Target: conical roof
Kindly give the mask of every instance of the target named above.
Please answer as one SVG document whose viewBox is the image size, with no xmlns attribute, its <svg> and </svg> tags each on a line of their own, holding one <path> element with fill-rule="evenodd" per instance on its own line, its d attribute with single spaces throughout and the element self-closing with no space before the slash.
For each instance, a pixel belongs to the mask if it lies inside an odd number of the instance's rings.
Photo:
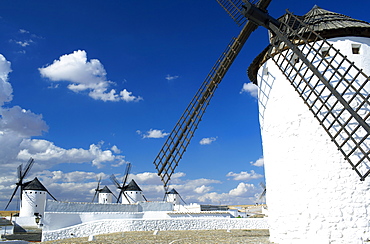
<svg viewBox="0 0 370 244">
<path fill-rule="evenodd" d="M 113 194 L 107 186 L 104 186 L 103 190 L 102 188 L 99 193 L 109 193 Z"/>
<path fill-rule="evenodd" d="M 38 179 L 36 176 L 32 181 L 27 182 L 23 184 L 23 190 L 31 190 L 46 191 L 47 193 L 47 190 Z"/>
<path fill-rule="evenodd" d="M 360 20 L 355 19 L 348 16 L 323 9 L 315 5 L 309 12 L 302 16 L 297 16 L 300 20 L 307 24 L 316 32 L 322 37 L 327 39 L 331 38 L 349 36 L 353 36 L 370 37 L 370 23 Z M 267 46 L 254 60 L 248 69 L 248 74 L 249 78 L 253 83 L 257 84 L 257 73 L 259 68 L 266 60 L 266 54 L 271 46 Z M 304 35 L 306 29 L 294 22 L 294 29 L 298 30 L 299 33 Z M 278 19 L 282 22 L 287 22 L 287 15 L 284 15 Z M 271 41 L 274 41 L 272 37 Z M 292 27 L 293 23 L 290 24 Z"/>
<path fill-rule="evenodd" d="M 166 193 L 169 194 L 179 194 L 174 188 L 168 192 Z"/>
<path fill-rule="evenodd" d="M 132 179 L 130 183 L 129 183 L 125 189 L 125 191 L 142 191 L 135 181 Z"/>
<path fill-rule="evenodd" d="M 315 5 L 310 11 L 303 16 L 303 21 L 312 27 L 315 31 L 319 32 L 324 31 L 335 29 L 336 30 L 344 28 L 369 28 L 370 24 L 365 21 L 354 19 L 348 16 L 330 11 L 321 8 Z"/>
</svg>

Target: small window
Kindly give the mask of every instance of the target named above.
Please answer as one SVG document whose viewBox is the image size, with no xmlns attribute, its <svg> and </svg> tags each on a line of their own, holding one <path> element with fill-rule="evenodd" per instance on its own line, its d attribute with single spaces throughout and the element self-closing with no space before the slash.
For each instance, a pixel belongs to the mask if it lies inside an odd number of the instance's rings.
<svg viewBox="0 0 370 244">
<path fill-rule="evenodd" d="M 291 60 L 291 64 L 295 64 L 299 63 L 299 59 L 297 54 L 293 54 Z"/>
<path fill-rule="evenodd" d="M 322 57 L 327 58 L 325 57 L 330 57 L 329 48 L 330 47 L 324 47 L 321 49 L 321 53 Z"/>
<path fill-rule="evenodd" d="M 268 75 L 269 73 L 267 66 L 266 68 L 264 68 L 262 73 L 263 73 L 264 76 Z"/>
<path fill-rule="evenodd" d="M 361 45 L 359 44 L 352 44 L 352 53 L 355 54 L 360 54 L 360 49 Z"/>
</svg>

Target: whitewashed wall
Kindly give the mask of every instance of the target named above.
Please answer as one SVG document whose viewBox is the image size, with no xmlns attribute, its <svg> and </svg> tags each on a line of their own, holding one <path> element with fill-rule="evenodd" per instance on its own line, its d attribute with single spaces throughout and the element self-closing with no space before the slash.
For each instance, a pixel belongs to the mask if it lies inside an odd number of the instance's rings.
<svg viewBox="0 0 370 244">
<path fill-rule="evenodd" d="M 295 243 L 360 243 L 370 237 L 369 229 L 370 209 L 370 178 L 362 182 L 346 161 L 314 117 L 297 93 L 270 59 L 258 71 L 260 123 L 263 145 L 267 191 L 266 198 L 269 211 L 270 240 L 276 243 L 284 244 Z M 339 49 L 358 65 L 364 69 L 365 73 L 370 74 L 370 38 L 347 37 L 345 38 L 336 38 L 329 40 L 335 47 Z M 352 43 L 361 44 L 360 55 L 352 54 Z"/>
<path fill-rule="evenodd" d="M 49 241 L 75 237 L 86 237 L 92 235 L 129 231 L 153 231 L 158 230 L 162 231 L 167 230 L 188 230 L 229 229 L 268 229 L 267 223 L 265 219 L 231 218 L 226 219 L 214 218 L 187 218 L 183 219 L 134 220 L 106 220 L 90 222 L 54 231 L 43 231 L 42 236 L 42 241 Z"/>
</svg>

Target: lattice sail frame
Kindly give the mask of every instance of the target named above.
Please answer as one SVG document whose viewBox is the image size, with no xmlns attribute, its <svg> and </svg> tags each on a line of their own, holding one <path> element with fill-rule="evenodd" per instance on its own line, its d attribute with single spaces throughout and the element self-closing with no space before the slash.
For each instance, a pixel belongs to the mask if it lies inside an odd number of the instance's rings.
<svg viewBox="0 0 370 244">
<path fill-rule="evenodd" d="M 360 177 L 362 181 L 370 174 L 370 159 L 369 155 L 370 139 L 370 105 L 369 98 L 370 86 L 369 77 L 359 68 L 330 43 L 295 16 L 288 11 L 279 27 L 270 24 L 269 29 L 273 31 L 276 36 L 270 40 L 272 45 L 267 54 L 279 68 L 284 75 L 288 79 L 315 117 L 319 122 L 353 169 Z"/>
<path fill-rule="evenodd" d="M 237 38 L 233 38 L 228 46 L 211 70 L 207 77 L 180 118 L 173 129 L 153 162 L 164 185 L 165 191 L 167 190 L 170 179 L 183 155 L 195 132 L 210 101 L 213 96 L 216 89 L 237 56 L 250 35 L 258 26 L 258 25 L 250 21 L 248 21 L 243 28 Z M 240 0 L 221 0 L 217 1 L 222 5 L 228 2 L 234 6 L 238 5 L 241 9 Z M 259 0 L 257 6 L 261 9 L 266 9 L 272 0 Z"/>
<path fill-rule="evenodd" d="M 167 187 L 173 173 L 192 138 L 205 111 L 216 89 L 242 47 L 247 38 L 242 30 L 241 34 L 244 38 L 233 38 L 230 43 L 215 64 L 184 112 L 177 123 L 154 161 L 154 164 L 164 184 L 164 187 Z M 248 27 L 243 29 L 249 35 L 257 27 L 253 23 L 253 28 Z"/>
<path fill-rule="evenodd" d="M 219 4 L 229 15 L 237 24 L 239 26 L 243 25 L 247 20 L 243 14 L 243 8 L 244 0 L 216 0 Z M 254 3 L 258 2 L 255 0 Z"/>
</svg>

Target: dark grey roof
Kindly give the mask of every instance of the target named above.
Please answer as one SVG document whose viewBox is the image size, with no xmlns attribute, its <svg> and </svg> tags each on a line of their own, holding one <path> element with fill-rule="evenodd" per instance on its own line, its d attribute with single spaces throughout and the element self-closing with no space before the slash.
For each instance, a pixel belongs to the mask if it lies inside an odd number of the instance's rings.
<svg viewBox="0 0 370 244">
<path fill-rule="evenodd" d="M 326 10 L 321 8 L 315 5 L 308 13 L 303 16 L 303 22 L 309 25 L 317 32 L 321 32 L 325 31 L 334 30 L 338 31 L 339 29 L 352 28 L 370 28 L 370 24 L 364 21 L 351 18 L 351 17 Z"/>
<path fill-rule="evenodd" d="M 47 190 L 41 183 L 36 176 L 32 181 L 27 182 L 23 184 L 23 190 L 31 190 L 46 191 L 47 193 Z"/>
<path fill-rule="evenodd" d="M 103 186 L 105 187 L 98 192 L 100 193 L 109 193 L 113 194 L 107 186 Z"/>
<path fill-rule="evenodd" d="M 130 180 L 132 181 L 126 186 L 125 191 L 142 191 L 135 181 L 134 180 Z"/>
<path fill-rule="evenodd" d="M 166 193 L 169 194 L 179 194 L 174 188 L 168 192 Z"/>
<path fill-rule="evenodd" d="M 296 16 L 305 23 L 309 25 L 315 31 L 319 33 L 322 37 L 327 39 L 330 38 L 348 36 L 355 36 L 370 37 L 370 23 L 360 20 L 354 19 L 348 16 L 323 9 L 315 5 L 309 12 L 302 16 Z M 257 73 L 259 68 L 266 60 L 266 52 L 269 50 L 270 46 L 267 46 L 254 60 L 248 69 L 248 74 L 249 78 L 253 83 L 257 84 Z M 296 29 L 300 29 L 300 33 L 304 32 L 306 28 L 302 28 L 302 27 L 298 25 L 293 27 Z M 286 20 L 285 15 L 281 17 L 280 16 L 279 21 L 283 21 Z"/>
</svg>

